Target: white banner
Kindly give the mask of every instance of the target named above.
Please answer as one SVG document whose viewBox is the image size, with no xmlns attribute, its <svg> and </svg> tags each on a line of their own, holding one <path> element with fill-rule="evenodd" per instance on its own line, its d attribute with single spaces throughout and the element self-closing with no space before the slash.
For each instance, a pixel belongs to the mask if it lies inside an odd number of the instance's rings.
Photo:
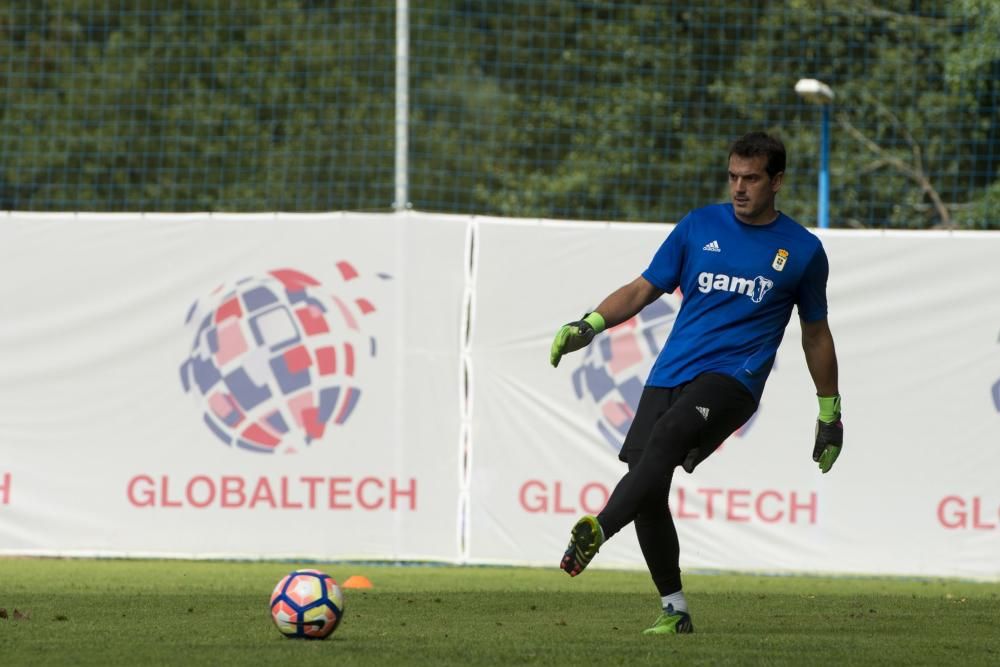
<svg viewBox="0 0 1000 667">
<path fill-rule="evenodd" d="M 692 475 L 676 472 L 670 501 L 681 539 L 683 569 L 1000 577 L 1000 352 L 997 335 L 1000 330 L 1000 235 L 830 232 L 822 234 L 832 267 L 829 287 L 830 319 L 838 349 L 846 435 L 844 453 L 832 473 L 822 476 L 810 458 L 817 403 L 801 350 L 797 318 L 793 317 L 757 415 Z M 671 227 L 660 225 L 513 224 L 507 221 L 481 221 L 478 225 L 475 324 L 472 338 L 474 391 L 469 559 L 476 562 L 511 562 L 555 566 L 563 553 L 572 524 L 581 513 L 598 513 L 625 468 L 616 455 L 645 377 L 681 303 L 678 296 L 664 296 L 632 321 L 598 337 L 588 349 L 566 356 L 557 370 L 548 365 L 548 347 L 558 326 L 583 314 L 614 289 L 638 276 Z M 643 566 L 632 528 L 625 529 L 602 549 L 595 567 Z"/>
<path fill-rule="evenodd" d="M 0 544 L 1 553 L 270 557 L 458 559 L 461 503 L 459 357 L 467 225 L 387 215 L 198 215 L 14 215 L 0 223 L 3 279 L 0 283 Z"/>
<path fill-rule="evenodd" d="M 670 226 L 505 220 L 408 213 L 395 215 L 117 215 L 7 214 L 0 227 L 0 554 L 421 560 L 556 566 L 577 516 L 599 512 L 625 468 L 616 455 L 650 365 L 671 328 L 681 297 L 670 294 L 552 369 L 547 358 L 553 333 L 645 268 Z M 830 262 L 830 322 L 838 348 L 846 434 L 845 452 L 829 475 L 821 475 L 810 458 L 816 405 L 794 315 L 757 415 L 692 475 L 677 471 L 670 503 L 680 532 L 682 568 L 804 573 L 889 574 L 1000 579 L 1000 276 L 1000 234 L 823 231 Z M 643 567 L 631 526 L 604 547 L 594 567 Z"/>
</svg>

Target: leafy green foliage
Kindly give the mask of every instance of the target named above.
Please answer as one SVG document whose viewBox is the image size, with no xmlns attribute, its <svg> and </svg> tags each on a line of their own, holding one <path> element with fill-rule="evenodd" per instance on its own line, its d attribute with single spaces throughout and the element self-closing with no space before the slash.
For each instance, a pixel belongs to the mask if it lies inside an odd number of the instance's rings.
<svg viewBox="0 0 1000 667">
<path fill-rule="evenodd" d="M 1000 176 L 1000 5 L 989 0 L 889 0 L 875 4 L 858 0 L 713 0 L 685 3 L 431 0 L 410 5 L 408 203 L 417 209 L 512 216 L 634 221 L 675 221 L 693 207 L 725 199 L 725 165 L 728 143 L 751 128 L 776 132 L 789 147 L 789 170 L 778 205 L 806 225 L 815 221 L 820 112 L 792 92 L 798 78 L 819 78 L 834 88 L 830 221 L 836 226 L 1000 228 L 995 195 Z M 396 3 L 386 0 L 181 1 L 41 0 L 0 7 L 0 54 L 6 63 L 0 95 L 0 208 L 35 210 L 247 211 L 385 210 L 393 205 L 396 134 Z"/>
<path fill-rule="evenodd" d="M 392 190 L 392 107 L 384 91 L 392 89 L 392 12 L 370 8 L 367 3 L 341 3 L 335 16 L 292 2 L 249 2 L 238 7 L 218 0 L 211 2 L 143 3 L 127 12 L 116 2 L 42 2 L 8 9 L 0 30 L 7 69 L 0 126 L 4 154 L 19 157 L 4 164 L 3 202 L 8 208 L 94 210 L 314 210 L 344 208 L 384 208 Z M 353 159 L 361 142 L 370 163 L 361 171 Z M 381 95 L 381 103 L 358 105 L 356 99 Z"/>
</svg>

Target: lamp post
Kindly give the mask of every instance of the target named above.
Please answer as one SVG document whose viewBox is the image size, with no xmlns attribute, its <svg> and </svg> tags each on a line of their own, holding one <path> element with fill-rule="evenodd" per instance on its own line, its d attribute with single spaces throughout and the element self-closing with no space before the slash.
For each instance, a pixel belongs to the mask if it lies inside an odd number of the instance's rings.
<svg viewBox="0 0 1000 667">
<path fill-rule="evenodd" d="M 834 97 L 834 92 L 828 85 L 815 79 L 800 79 L 795 85 L 795 92 L 809 102 L 820 105 L 822 110 L 820 157 L 818 192 L 818 208 L 817 223 L 819 228 L 827 228 L 829 224 L 829 152 L 830 130 L 830 110 Z"/>
</svg>

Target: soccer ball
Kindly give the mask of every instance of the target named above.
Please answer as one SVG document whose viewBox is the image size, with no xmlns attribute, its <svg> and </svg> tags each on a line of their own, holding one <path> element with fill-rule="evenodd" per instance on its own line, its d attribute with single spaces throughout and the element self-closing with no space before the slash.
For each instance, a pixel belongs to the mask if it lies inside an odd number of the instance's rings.
<svg viewBox="0 0 1000 667">
<path fill-rule="evenodd" d="M 290 638 L 302 638 L 323 639 L 332 634 L 339 624 L 344 614 L 344 597 L 339 585 L 331 576 L 317 570 L 305 569 L 294 571 L 282 578 L 273 590 L 270 600 L 270 609 L 273 622 L 281 633 Z"/>
</svg>

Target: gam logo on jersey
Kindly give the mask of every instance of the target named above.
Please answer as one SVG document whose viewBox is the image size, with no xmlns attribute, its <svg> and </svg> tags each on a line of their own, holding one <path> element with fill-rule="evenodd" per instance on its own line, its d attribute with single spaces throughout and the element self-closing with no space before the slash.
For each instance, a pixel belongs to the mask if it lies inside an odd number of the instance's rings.
<svg viewBox="0 0 1000 667">
<path fill-rule="evenodd" d="M 257 453 L 296 452 L 299 445 L 309 445 L 323 437 L 329 426 L 344 425 L 361 400 L 364 372 L 377 355 L 376 338 L 365 332 L 365 321 L 377 308 L 364 293 L 368 284 L 349 262 L 338 262 L 339 278 L 336 285 L 325 285 L 306 273 L 286 267 L 221 285 L 191 306 L 185 320 L 192 340 L 188 358 L 181 364 L 181 380 L 184 391 L 197 397 L 206 427 L 225 445 Z"/>
<path fill-rule="evenodd" d="M 701 271 L 698 276 L 698 287 L 699 291 L 706 294 L 712 291 L 725 291 L 743 294 L 747 296 L 755 303 L 760 303 L 766 294 L 773 286 L 773 281 L 762 276 L 758 276 L 753 279 Z"/>
</svg>

